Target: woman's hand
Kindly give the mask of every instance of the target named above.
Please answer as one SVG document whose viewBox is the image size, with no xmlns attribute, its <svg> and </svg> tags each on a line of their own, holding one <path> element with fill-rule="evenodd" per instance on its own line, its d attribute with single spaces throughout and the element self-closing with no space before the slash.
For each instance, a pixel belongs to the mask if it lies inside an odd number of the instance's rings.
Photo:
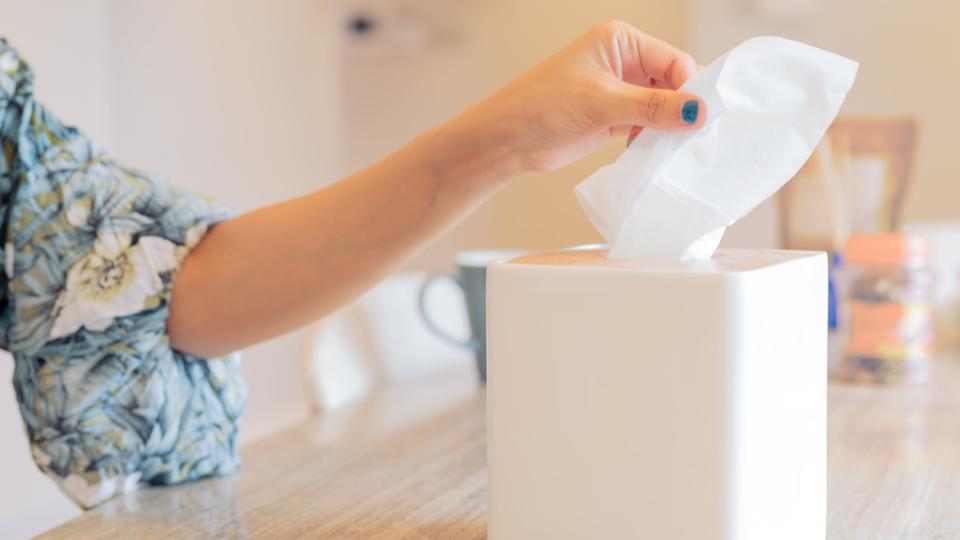
<svg viewBox="0 0 960 540">
<path fill-rule="evenodd" d="M 636 135 L 639 126 L 668 130 L 696 129 L 703 123 L 706 113 L 704 103 L 696 96 L 675 91 L 697 71 L 697 64 L 691 56 L 622 22 L 612 21 L 599 24 L 557 54 L 465 113 L 463 117 L 475 126 L 490 123 L 500 126 L 500 140 L 511 148 L 507 153 L 514 160 L 513 165 L 521 171 L 554 169 L 573 162 L 602 144 L 612 135 Z"/>
<path fill-rule="evenodd" d="M 696 97 L 674 91 L 697 69 L 692 57 L 621 22 L 600 24 L 570 46 L 461 115 L 421 135 L 394 154 L 326 188 L 228 220 L 213 228 L 186 260 L 175 281 L 167 325 L 174 348 L 201 356 L 216 356 L 287 332 L 321 317 L 361 294 L 478 206 L 509 179 L 524 171 L 556 168 L 578 159 L 614 134 L 626 134 L 637 126 L 664 129 L 693 129 L 703 124 L 704 106 Z"/>
</svg>

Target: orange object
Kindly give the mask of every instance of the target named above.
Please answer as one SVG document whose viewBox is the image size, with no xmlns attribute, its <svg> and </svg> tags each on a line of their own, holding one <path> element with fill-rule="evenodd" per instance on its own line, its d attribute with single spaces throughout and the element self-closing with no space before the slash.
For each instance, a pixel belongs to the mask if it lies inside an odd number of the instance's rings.
<svg viewBox="0 0 960 540">
<path fill-rule="evenodd" d="M 890 233 L 871 235 L 853 235 L 846 244 L 845 259 L 850 277 L 847 296 L 849 336 L 844 357 L 834 373 L 835 377 L 850 381 L 884 383 L 902 381 L 918 382 L 926 379 L 930 354 L 933 342 L 933 321 L 929 297 L 931 274 L 928 268 L 929 246 L 925 239 L 908 235 Z"/>
<path fill-rule="evenodd" d="M 926 266 L 929 258 L 929 242 L 924 237 L 893 233 L 885 234 L 858 234 L 851 236 L 846 245 L 844 253 L 844 259 L 848 265 L 881 266 Z"/>
</svg>

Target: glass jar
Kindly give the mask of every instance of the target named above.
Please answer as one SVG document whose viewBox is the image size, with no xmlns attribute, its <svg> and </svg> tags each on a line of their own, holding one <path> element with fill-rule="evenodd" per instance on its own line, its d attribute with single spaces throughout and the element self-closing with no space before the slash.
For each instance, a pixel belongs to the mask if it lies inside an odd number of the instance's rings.
<svg viewBox="0 0 960 540">
<path fill-rule="evenodd" d="M 929 262 L 929 245 L 925 238 L 893 233 L 889 234 L 858 234 L 850 237 L 844 252 L 847 276 L 846 299 L 847 341 L 843 355 L 834 372 L 835 378 L 852 382 L 889 383 L 896 382 L 921 382 L 927 379 L 933 340 L 933 318 L 930 298 L 932 278 Z"/>
</svg>

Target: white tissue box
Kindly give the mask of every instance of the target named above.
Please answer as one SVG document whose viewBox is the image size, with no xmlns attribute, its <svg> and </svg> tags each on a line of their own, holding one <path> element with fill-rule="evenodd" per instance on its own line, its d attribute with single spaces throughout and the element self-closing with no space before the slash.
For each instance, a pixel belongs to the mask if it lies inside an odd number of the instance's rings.
<svg viewBox="0 0 960 540">
<path fill-rule="evenodd" d="M 651 262 L 608 259 L 602 250 L 542 253 L 490 265 L 487 280 L 489 531 L 490 539 L 652 539 L 807 540 L 825 537 L 826 505 L 827 260 L 823 253 L 749 250 L 719 250 L 711 261 Z"/>
</svg>

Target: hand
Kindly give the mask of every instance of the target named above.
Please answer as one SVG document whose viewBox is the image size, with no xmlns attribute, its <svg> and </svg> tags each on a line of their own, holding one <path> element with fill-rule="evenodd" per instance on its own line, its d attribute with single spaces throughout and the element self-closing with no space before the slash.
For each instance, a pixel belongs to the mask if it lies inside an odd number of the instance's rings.
<svg viewBox="0 0 960 540">
<path fill-rule="evenodd" d="M 668 130 L 686 130 L 700 128 L 706 115 L 704 102 L 693 95 L 675 91 L 697 71 L 697 64 L 691 56 L 622 22 L 612 21 L 599 24 L 554 56 L 517 79 L 497 93 L 467 112 L 465 116 L 473 115 L 470 124 L 476 126 L 486 122 L 509 127 L 510 131 L 495 138 L 507 145 L 518 172 L 555 169 L 575 161 L 604 143 L 612 135 L 637 134 L 636 126 Z"/>
</svg>

